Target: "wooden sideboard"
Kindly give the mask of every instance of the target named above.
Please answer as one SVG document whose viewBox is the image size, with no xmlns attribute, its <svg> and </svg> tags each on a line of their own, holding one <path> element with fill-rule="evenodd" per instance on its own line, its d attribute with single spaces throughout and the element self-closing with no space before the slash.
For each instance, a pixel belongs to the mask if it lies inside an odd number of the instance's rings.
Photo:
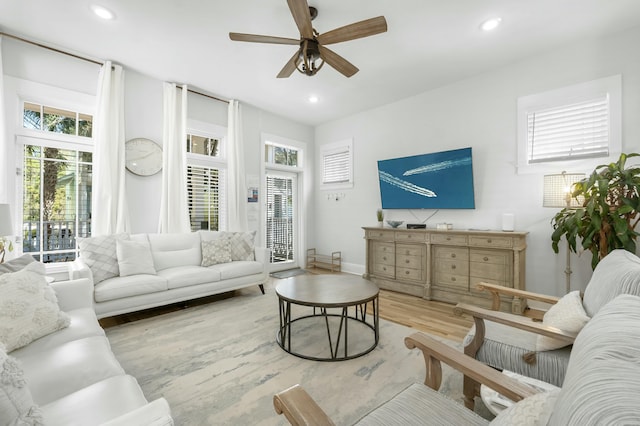
<svg viewBox="0 0 640 426">
<path fill-rule="evenodd" d="M 527 232 L 513 232 L 466 230 L 404 229 L 373 227 L 364 227 L 366 246 L 366 271 L 364 277 L 378 284 L 380 288 L 416 295 L 427 299 L 455 303 L 462 302 L 490 308 L 492 303 L 489 294 L 476 290 L 476 283 L 485 282 L 525 290 L 525 256 Z M 502 310 L 518 313 L 523 313 L 527 301 L 514 297 L 503 297 L 501 305 Z"/>
</svg>

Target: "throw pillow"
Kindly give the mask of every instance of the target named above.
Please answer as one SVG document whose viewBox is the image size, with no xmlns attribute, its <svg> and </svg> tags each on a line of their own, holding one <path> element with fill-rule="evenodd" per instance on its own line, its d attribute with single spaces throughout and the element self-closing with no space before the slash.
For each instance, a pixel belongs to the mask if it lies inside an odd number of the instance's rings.
<svg viewBox="0 0 640 426">
<path fill-rule="evenodd" d="M 39 338 L 61 329 L 69 326 L 70 320 L 69 316 L 60 310 L 54 290 L 48 285 L 44 276 L 28 270 L 0 275 L 0 343 L 4 344 L 8 352 L 26 345 Z"/>
<path fill-rule="evenodd" d="M 235 232 L 227 233 L 230 239 L 231 251 L 231 257 L 233 261 L 255 260 L 254 251 L 254 242 L 256 231 L 250 232 Z"/>
<path fill-rule="evenodd" d="M 201 266 L 210 266 L 222 263 L 227 263 L 232 261 L 231 254 L 231 247 L 229 238 L 225 236 L 220 237 L 209 241 L 201 241 L 202 255 L 202 261 Z"/>
<path fill-rule="evenodd" d="M 116 248 L 117 258 L 120 276 L 126 276 L 140 274 L 150 274 L 155 275 L 156 273 L 150 247 L 148 243 L 129 240 L 116 240 Z"/>
<path fill-rule="evenodd" d="M 128 239 L 128 234 L 118 234 L 105 236 L 85 238 L 78 238 L 78 243 L 80 251 L 80 257 L 85 264 L 89 267 L 92 272 L 94 285 L 107 279 L 115 277 L 119 275 L 119 268 L 117 258 L 116 245 L 116 241 L 120 239 Z"/>
<path fill-rule="evenodd" d="M 0 264 L 0 274 L 15 272 L 21 270 L 37 261 L 29 254 L 24 254 L 24 255 L 6 262 Z M 39 264 L 42 265 L 42 273 L 44 276 L 44 264 Z"/>
<path fill-rule="evenodd" d="M 44 425 L 43 421 L 42 414 L 38 406 L 34 402 L 31 394 L 24 379 L 24 374 L 18 362 L 14 358 L 7 355 L 2 345 L 0 345 L 0 413 L 2 413 L 2 424 L 13 425 Z"/>
<path fill-rule="evenodd" d="M 547 424 L 555 406 L 560 390 L 560 389 L 539 393 L 526 398 L 511 406 L 498 414 L 496 418 L 491 423 L 492 426 L 510 426 L 514 425 L 525 426 L 543 426 Z"/>
<path fill-rule="evenodd" d="M 583 307 L 579 291 L 573 291 L 564 296 L 545 313 L 542 324 L 548 326 L 555 327 L 564 331 L 579 332 L 590 319 L 587 315 Z M 539 335 L 537 338 L 536 351 L 543 351 L 557 349 L 569 345 L 568 343 L 549 337 Z"/>
</svg>

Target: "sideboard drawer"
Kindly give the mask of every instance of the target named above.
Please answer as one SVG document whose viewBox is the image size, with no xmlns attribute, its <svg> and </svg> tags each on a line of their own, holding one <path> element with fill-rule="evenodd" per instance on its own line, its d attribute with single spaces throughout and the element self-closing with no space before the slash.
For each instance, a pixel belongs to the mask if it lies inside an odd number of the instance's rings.
<svg viewBox="0 0 640 426">
<path fill-rule="evenodd" d="M 423 232 L 396 232 L 395 239 L 400 242 L 425 242 L 427 234 Z"/>
<path fill-rule="evenodd" d="M 469 252 L 467 248 L 448 247 L 442 246 L 438 246 L 434 248 L 435 253 L 435 257 L 439 259 L 452 259 L 465 261 L 469 261 Z"/>
<path fill-rule="evenodd" d="M 441 272 L 436 272 L 435 277 L 436 279 L 434 284 L 438 286 L 446 287 L 450 287 L 467 290 L 469 289 L 469 277 L 464 275 L 459 275 Z"/>
<path fill-rule="evenodd" d="M 373 266 L 373 271 L 375 275 L 391 278 L 395 278 L 395 266 L 375 262 Z"/>
<path fill-rule="evenodd" d="M 367 233 L 367 238 L 377 240 L 394 241 L 394 231 L 386 230 L 368 230 Z"/>
<path fill-rule="evenodd" d="M 431 244 L 446 244 L 463 245 L 467 245 L 467 235 L 452 234 L 448 234 L 445 232 L 441 233 L 435 233 L 431 235 Z"/>
<path fill-rule="evenodd" d="M 472 246 L 486 247 L 505 248 L 509 248 L 513 247 L 513 242 L 512 238 L 508 237 L 492 236 L 473 236 L 469 236 L 469 245 Z"/>
<path fill-rule="evenodd" d="M 402 280 L 423 281 L 423 276 L 422 269 L 406 268 L 398 266 L 396 270 L 396 279 Z"/>
</svg>

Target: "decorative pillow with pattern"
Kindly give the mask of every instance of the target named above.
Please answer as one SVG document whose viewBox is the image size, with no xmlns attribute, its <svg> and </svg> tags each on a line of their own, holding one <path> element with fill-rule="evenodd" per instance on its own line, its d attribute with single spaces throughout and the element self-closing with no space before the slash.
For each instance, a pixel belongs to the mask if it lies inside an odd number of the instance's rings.
<svg viewBox="0 0 640 426">
<path fill-rule="evenodd" d="M 25 268 L 24 270 L 0 275 L 0 343 L 4 344 L 8 352 L 26 345 L 39 338 L 66 327 L 71 323 L 68 315 L 60 310 L 54 290 L 48 284 L 44 276 Z"/>
<path fill-rule="evenodd" d="M 526 398 L 511 406 L 498 414 L 496 418 L 491 423 L 492 426 L 510 426 L 514 425 L 525 426 L 546 426 L 552 413 L 561 389 L 539 393 Z"/>
<path fill-rule="evenodd" d="M 7 355 L 3 346 L 0 343 L 0 404 L 1 424 L 5 425 L 17 425 L 32 426 L 44 424 L 41 411 L 34 401 L 25 381 L 23 372 L 17 360 Z"/>
<path fill-rule="evenodd" d="M 256 231 L 250 232 L 231 232 L 225 233 L 230 237 L 231 253 L 231 257 L 233 261 L 240 261 L 255 260 L 254 249 L 254 242 Z"/>
<path fill-rule="evenodd" d="M 232 261 L 230 239 L 226 236 L 219 236 L 221 237 L 208 241 L 201 241 L 202 257 L 202 261 L 201 266 L 210 266 L 223 263 L 227 263 Z"/>
<path fill-rule="evenodd" d="M 119 276 L 119 269 L 117 257 L 116 240 L 121 239 L 128 239 L 128 234 L 121 234 L 77 239 L 80 251 L 80 257 L 85 264 L 89 267 L 92 272 L 94 285 L 107 279 Z"/>
<path fill-rule="evenodd" d="M 544 314 L 542 325 L 555 327 L 562 330 L 576 333 L 580 332 L 590 319 L 587 315 L 583 307 L 580 292 L 576 290 L 565 295 Z M 569 343 L 554 338 L 538 335 L 536 345 L 536 351 L 544 351 L 556 349 L 569 345 Z"/>
<path fill-rule="evenodd" d="M 32 264 L 37 261 L 29 254 L 23 254 L 22 256 L 12 259 L 6 262 L 0 264 L 0 274 L 15 272 L 19 271 Z M 44 267 L 41 263 L 42 267 L 42 274 L 44 274 Z"/>
</svg>

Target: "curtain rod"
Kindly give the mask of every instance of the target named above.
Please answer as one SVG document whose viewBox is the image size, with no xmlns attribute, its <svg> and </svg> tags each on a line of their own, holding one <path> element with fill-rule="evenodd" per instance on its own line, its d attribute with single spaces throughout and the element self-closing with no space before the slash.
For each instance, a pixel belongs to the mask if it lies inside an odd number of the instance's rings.
<svg viewBox="0 0 640 426">
<path fill-rule="evenodd" d="M 62 54 L 82 60 L 102 66 L 105 63 L 100 61 L 85 57 L 75 54 L 40 43 L 36 42 L 17 36 L 0 31 L 0 36 L 4 36 L 29 44 L 46 49 Z M 229 101 L 210 95 L 206 94 L 190 89 L 187 91 L 195 94 L 229 104 Z"/>
</svg>

